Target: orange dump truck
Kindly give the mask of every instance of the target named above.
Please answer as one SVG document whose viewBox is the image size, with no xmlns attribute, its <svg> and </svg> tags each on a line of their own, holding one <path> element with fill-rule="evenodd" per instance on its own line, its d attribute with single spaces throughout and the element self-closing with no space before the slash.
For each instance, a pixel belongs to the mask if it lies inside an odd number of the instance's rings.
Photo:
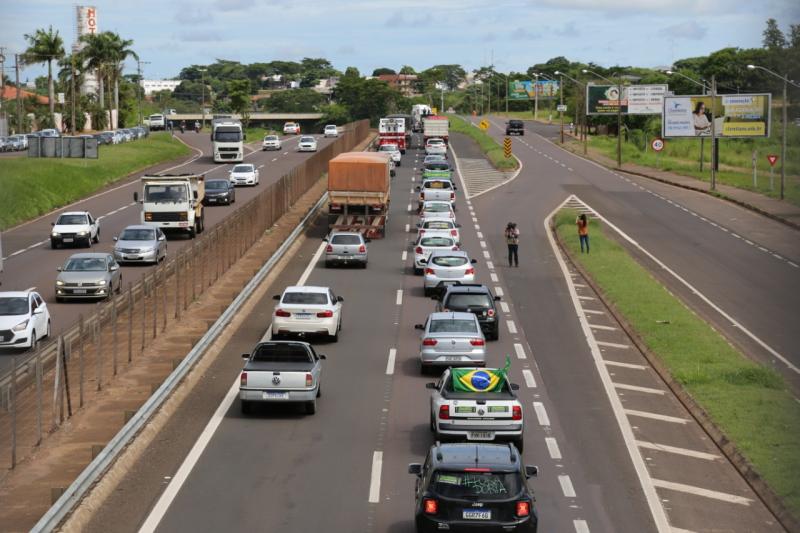
<svg viewBox="0 0 800 533">
<path fill-rule="evenodd" d="M 358 231 L 370 238 L 380 238 L 384 237 L 389 210 L 391 160 L 389 153 L 373 152 L 350 152 L 341 154 L 329 161 L 328 182 L 329 208 L 329 230 Z"/>
</svg>

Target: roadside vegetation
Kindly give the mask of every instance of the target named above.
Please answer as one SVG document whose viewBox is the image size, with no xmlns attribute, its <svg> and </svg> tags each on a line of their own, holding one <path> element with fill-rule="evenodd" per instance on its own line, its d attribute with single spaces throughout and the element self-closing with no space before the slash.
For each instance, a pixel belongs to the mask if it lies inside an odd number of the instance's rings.
<svg viewBox="0 0 800 533">
<path fill-rule="evenodd" d="M 0 166 L 0 231 L 25 221 L 89 195 L 109 184 L 152 165 L 190 154 L 188 147 L 166 133 L 156 133 L 132 143 L 100 146 L 99 159 L 6 158 Z"/>
<path fill-rule="evenodd" d="M 554 220 L 560 240 L 565 243 L 570 255 L 584 267 L 610 300 L 635 329 L 649 349 L 659 357 L 677 381 L 683 386 L 785 502 L 795 515 L 800 514 L 800 443 L 800 410 L 781 376 L 773 370 L 751 361 L 729 344 L 725 338 L 689 309 L 630 256 L 626 250 L 610 237 L 598 221 L 590 221 L 592 254 L 581 254 L 575 228 L 576 211 L 562 209 Z"/>
<path fill-rule="evenodd" d="M 520 165 L 515 157 L 506 158 L 502 146 L 490 136 L 482 130 L 472 125 L 468 122 L 455 115 L 448 115 L 450 122 L 450 133 L 455 132 L 464 134 L 476 141 L 493 166 L 499 170 L 504 171 L 516 170 Z"/>
</svg>

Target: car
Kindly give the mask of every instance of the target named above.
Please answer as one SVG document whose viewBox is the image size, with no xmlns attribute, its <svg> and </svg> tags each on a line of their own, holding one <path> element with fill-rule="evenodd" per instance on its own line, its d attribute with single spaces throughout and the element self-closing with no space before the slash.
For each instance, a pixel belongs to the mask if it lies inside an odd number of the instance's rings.
<svg viewBox="0 0 800 533">
<path fill-rule="evenodd" d="M 423 160 L 423 165 L 430 163 L 439 162 L 447 163 L 447 159 L 444 155 L 438 154 L 432 154 L 430 155 L 426 155 Z"/>
<path fill-rule="evenodd" d="M 445 161 L 430 161 L 423 164 L 420 170 L 423 179 L 432 178 L 436 178 L 452 180 L 453 169 L 449 163 Z"/>
<path fill-rule="evenodd" d="M 513 444 L 477 443 L 436 443 L 429 449 L 423 464 L 415 463 L 408 464 L 408 472 L 416 477 L 415 488 L 415 524 L 417 533 L 422 533 L 463 528 L 473 531 L 513 531 L 531 533 L 537 533 L 538 521 L 534 493 L 528 486 L 528 479 L 538 476 L 538 466 L 524 465 L 521 454 Z"/>
<path fill-rule="evenodd" d="M 287 134 L 300 135 L 301 131 L 299 123 L 291 122 L 286 122 L 283 127 L 283 133 Z"/>
<path fill-rule="evenodd" d="M 317 398 L 321 395 L 321 360 L 327 359 L 325 355 L 317 353 L 309 343 L 296 341 L 264 341 L 257 344 L 251 353 L 242 354 L 246 361 L 240 376 L 239 395 L 242 413 L 249 414 L 253 403 L 303 403 L 307 414 L 315 414 Z"/>
<path fill-rule="evenodd" d="M 419 225 L 418 230 L 418 236 L 427 235 L 444 235 L 453 237 L 457 243 L 460 243 L 460 229 L 461 225 L 450 219 L 436 219 L 434 218 L 426 220 Z"/>
<path fill-rule="evenodd" d="M 125 138 L 124 134 L 118 130 L 116 130 L 111 132 L 113 136 L 114 140 L 114 144 L 119 144 L 124 143 L 126 139 Z"/>
<path fill-rule="evenodd" d="M 335 124 L 330 124 L 325 126 L 323 133 L 326 138 L 330 136 L 331 137 L 338 137 L 339 133 L 338 128 Z"/>
<path fill-rule="evenodd" d="M 316 152 L 317 150 L 317 142 L 315 138 L 311 136 L 302 136 L 299 141 L 297 150 L 301 152 L 307 151 Z"/>
<path fill-rule="evenodd" d="M 469 366 L 486 366 L 486 341 L 475 315 L 471 313 L 459 312 L 432 312 L 427 318 L 424 324 L 416 324 L 414 329 L 421 330 L 419 352 L 419 358 L 421 373 L 425 374 L 429 368 L 436 367 Z"/>
<path fill-rule="evenodd" d="M 222 178 L 210 179 L 205 180 L 205 194 L 203 200 L 203 205 L 218 205 L 222 204 L 229 205 L 235 202 L 235 187 L 231 180 Z"/>
<path fill-rule="evenodd" d="M 357 264 L 362 268 L 366 268 L 368 263 L 368 255 L 367 244 L 370 239 L 365 239 L 361 233 L 355 232 L 334 231 L 326 238 L 327 244 L 325 250 L 325 264 L 327 268 L 336 264 L 348 264 L 353 263 Z"/>
<path fill-rule="evenodd" d="M 8 137 L 4 136 L 0 137 L 0 152 L 3 152 L 10 151 L 11 147 Z"/>
<path fill-rule="evenodd" d="M 506 124 L 506 136 L 517 135 L 524 136 L 524 122 L 521 120 L 509 120 Z"/>
<path fill-rule="evenodd" d="M 428 258 L 432 251 L 436 249 L 451 250 L 458 250 L 458 245 L 456 241 L 453 237 L 444 235 L 420 235 L 414 244 L 414 274 L 418 275 L 422 274 L 427 262 Z"/>
<path fill-rule="evenodd" d="M 379 146 L 378 151 L 381 152 L 390 154 L 392 160 L 395 164 L 395 166 L 401 166 L 402 155 L 399 148 L 397 144 L 386 143 Z"/>
<path fill-rule="evenodd" d="M 448 283 L 472 283 L 475 278 L 475 269 L 473 265 L 478 261 L 470 259 L 467 253 L 461 250 L 444 250 L 438 249 L 431 252 L 425 264 L 423 281 L 424 295 L 428 296 L 439 290 Z"/>
<path fill-rule="evenodd" d="M 254 164 L 237 164 L 229 171 L 229 179 L 232 184 L 237 185 L 252 185 L 254 186 L 259 184 L 259 171 Z"/>
<path fill-rule="evenodd" d="M 57 268 L 59 273 L 56 279 L 55 286 L 56 301 L 60 302 L 66 299 L 87 298 L 105 299 L 111 296 L 113 292 L 121 293 L 122 278 L 119 264 L 111 253 L 77 253 L 68 258 L 64 265 Z"/>
<path fill-rule="evenodd" d="M 160 228 L 142 225 L 131 225 L 122 230 L 119 236 L 113 238 L 115 243 L 113 253 L 115 260 L 119 263 L 135 262 L 140 263 L 157 263 L 161 260 L 166 258 L 167 252 L 167 246 L 166 237 Z"/>
<path fill-rule="evenodd" d="M 447 287 L 445 293 L 438 298 L 436 311 L 461 311 L 474 313 L 477 317 L 483 331 L 488 340 L 499 340 L 499 314 L 496 307 L 496 302 L 501 300 L 500 296 L 493 295 L 489 288 L 480 284 L 457 283 Z"/>
<path fill-rule="evenodd" d="M 454 183 L 450 179 L 436 178 L 425 178 L 420 186 L 415 188 L 419 193 L 418 204 L 421 209 L 426 201 L 435 201 L 446 202 L 455 208 L 456 198 L 455 192 L 457 189 Z"/>
<path fill-rule="evenodd" d="M 446 219 L 455 220 L 455 213 L 450 202 L 436 201 L 424 201 L 419 212 L 420 220 L 420 224 L 429 219 Z"/>
<path fill-rule="evenodd" d="M 436 154 L 443 155 L 447 156 L 447 145 L 443 139 L 439 138 L 432 138 L 428 139 L 425 145 L 425 154 L 428 155 Z"/>
<path fill-rule="evenodd" d="M 0 292 L 0 347 L 23 348 L 35 349 L 39 339 L 50 336 L 51 328 L 51 320 L 48 307 L 38 292 L 32 289 L 24 291 L 6 291 Z"/>
<path fill-rule="evenodd" d="M 58 130 L 54 129 L 44 129 L 37 132 L 39 137 L 53 137 L 53 138 L 61 136 Z"/>
<path fill-rule="evenodd" d="M 262 150 L 281 150 L 282 144 L 280 139 L 278 135 L 266 135 L 263 140 L 262 145 Z"/>
<path fill-rule="evenodd" d="M 277 295 L 273 297 L 277 302 L 273 314 L 271 335 L 274 340 L 286 335 L 309 335 L 324 334 L 334 342 L 338 341 L 342 320 L 342 309 L 343 297 L 335 295 L 334 291 L 328 287 L 312 286 L 290 286 L 285 289 L 282 295 Z"/>
<path fill-rule="evenodd" d="M 51 223 L 52 228 L 50 237 L 51 247 L 54 249 L 61 245 L 70 244 L 82 244 L 90 248 L 93 242 L 99 243 L 100 231 L 99 221 L 94 218 L 88 211 L 75 211 L 62 213 L 55 222 Z"/>
<path fill-rule="evenodd" d="M 10 150 L 15 151 L 22 151 L 27 150 L 28 146 L 28 139 L 26 135 L 11 135 L 8 139 Z"/>
<path fill-rule="evenodd" d="M 98 138 L 100 144 L 110 145 L 115 144 L 115 138 L 113 132 L 102 132 L 97 134 Z"/>
</svg>

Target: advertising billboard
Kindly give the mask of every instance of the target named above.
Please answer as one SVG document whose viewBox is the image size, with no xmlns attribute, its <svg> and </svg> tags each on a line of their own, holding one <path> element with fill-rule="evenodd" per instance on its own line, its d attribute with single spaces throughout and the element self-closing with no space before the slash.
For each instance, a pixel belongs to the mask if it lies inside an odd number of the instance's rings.
<svg viewBox="0 0 800 533">
<path fill-rule="evenodd" d="M 716 138 L 725 138 L 769 137 L 771 115 L 770 117 L 771 94 L 760 93 L 758 94 L 742 94 L 720 95 L 716 97 L 714 124 Z M 695 96 L 668 96 L 664 98 L 662 128 L 662 137 L 700 137 L 711 136 L 711 120 L 712 98 L 708 95 L 699 95 Z"/>
<path fill-rule="evenodd" d="M 661 114 L 663 109 L 663 100 L 668 91 L 668 86 L 664 84 L 657 84 L 653 85 L 631 85 L 622 87 L 623 92 L 621 102 L 623 114 Z M 620 99 L 618 93 L 619 87 L 615 85 L 587 85 L 587 109 L 589 115 L 617 115 Z"/>
<path fill-rule="evenodd" d="M 559 85 L 558 81 L 544 80 L 539 80 L 534 83 L 533 81 L 525 81 L 515 80 L 509 82 L 508 96 L 509 100 L 534 100 L 538 92 L 538 98 L 552 98 L 558 96 Z"/>
<path fill-rule="evenodd" d="M 77 22 L 77 29 L 78 37 L 90 34 L 94 34 L 98 32 L 97 21 L 97 11 L 95 6 L 76 6 Z"/>
</svg>

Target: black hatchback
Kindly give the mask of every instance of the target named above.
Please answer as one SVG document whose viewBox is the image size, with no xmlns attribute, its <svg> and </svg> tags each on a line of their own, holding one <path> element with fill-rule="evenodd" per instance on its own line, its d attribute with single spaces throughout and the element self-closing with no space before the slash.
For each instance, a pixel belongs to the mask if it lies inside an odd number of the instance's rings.
<svg viewBox="0 0 800 533">
<path fill-rule="evenodd" d="M 537 532 L 538 518 L 534 505 L 534 495 L 527 485 L 527 480 L 538 475 L 538 467 L 523 464 L 521 455 L 514 445 L 463 443 L 444 444 L 436 443 L 429 451 L 424 464 L 413 463 L 409 465 L 409 473 L 417 476 L 415 493 L 415 524 L 417 533 L 445 530 L 488 531 L 521 531 L 533 533 Z"/>
<path fill-rule="evenodd" d="M 500 296 L 494 296 L 487 286 L 479 284 L 469 284 L 455 283 L 447 286 L 442 297 L 433 297 L 438 300 L 436 311 L 447 311 L 470 312 L 476 315 L 482 330 L 488 340 L 499 340 L 499 318 L 496 307 L 495 302 L 500 300 Z"/>
<path fill-rule="evenodd" d="M 509 120 L 506 125 L 506 135 L 524 135 L 524 122 L 520 120 Z"/>
</svg>

